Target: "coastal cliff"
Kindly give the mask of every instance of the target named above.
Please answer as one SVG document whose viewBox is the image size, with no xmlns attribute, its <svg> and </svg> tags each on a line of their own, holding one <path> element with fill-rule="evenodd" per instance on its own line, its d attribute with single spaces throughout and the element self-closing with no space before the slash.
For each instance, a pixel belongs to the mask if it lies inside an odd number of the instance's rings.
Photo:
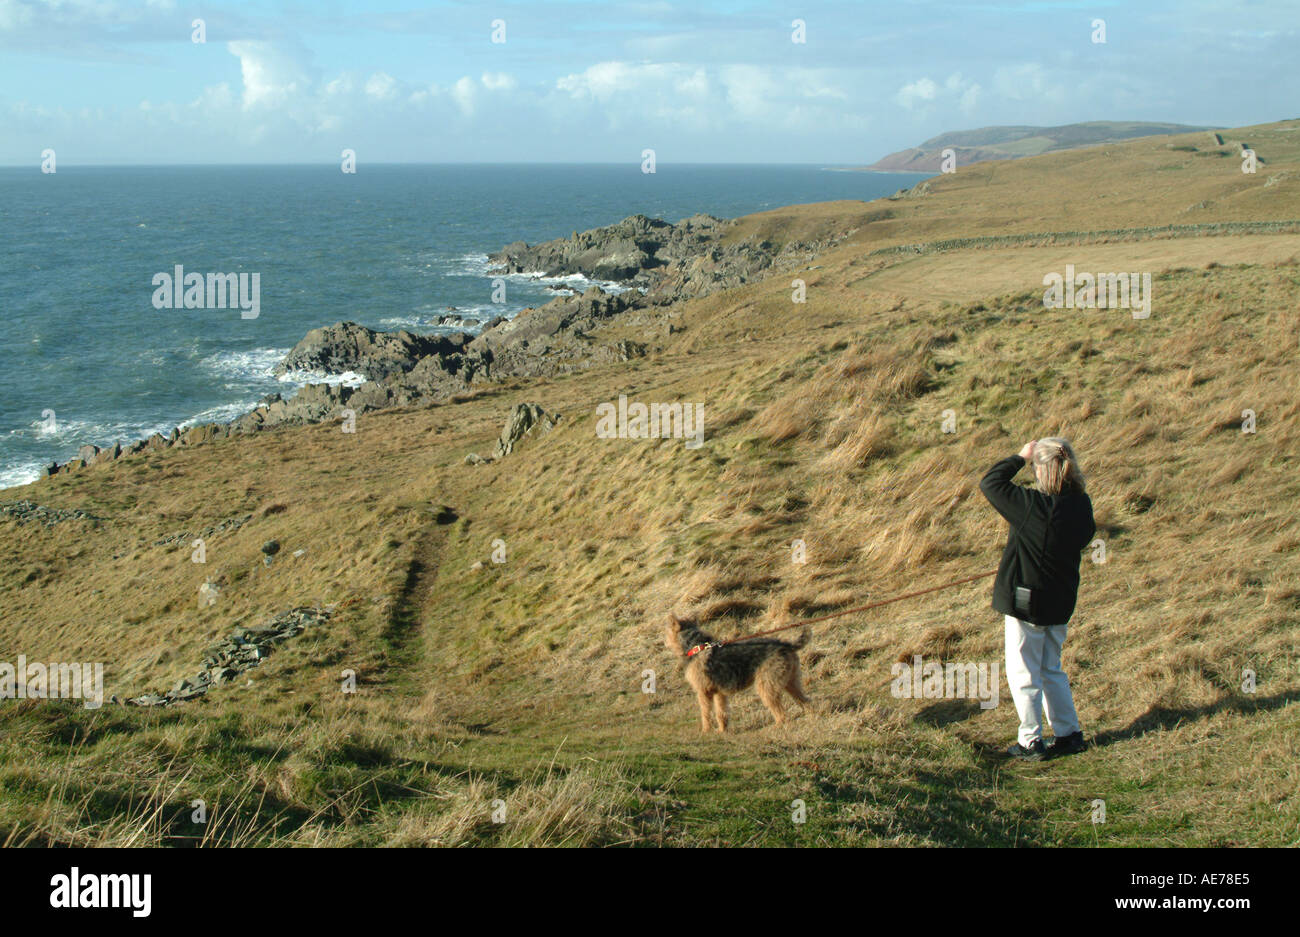
<svg viewBox="0 0 1300 937">
<path fill-rule="evenodd" d="M 699 213 L 674 224 L 637 213 L 618 223 L 531 245 L 519 240 L 488 256 L 491 274 L 577 275 L 623 286 L 622 293 L 591 286 L 579 295 L 562 295 L 538 307 L 528 307 L 511 319 L 496 316 L 471 333 L 474 323 L 445 316 L 444 321 L 467 327 L 464 332 L 424 335 L 406 330 L 378 331 L 348 320 L 310 330 L 275 369 L 277 377 L 298 372 L 361 375 L 361 383 L 307 383 L 292 395 L 269 394 L 252 410 L 229 422 L 197 425 L 125 444 L 83 447 L 76 460 L 46 466 L 46 476 L 174 445 L 190 445 L 285 424 L 298 425 L 342 418 L 344 408 L 356 413 L 440 402 L 484 384 L 519 377 L 548 377 L 609 363 L 630 361 L 657 350 L 674 330 L 672 304 L 748 283 L 770 272 L 802 265 L 852 232 L 845 229 L 809 239 L 781 239 L 737 230 L 737 222 Z M 602 334 L 616 323 L 618 335 Z"/>
</svg>

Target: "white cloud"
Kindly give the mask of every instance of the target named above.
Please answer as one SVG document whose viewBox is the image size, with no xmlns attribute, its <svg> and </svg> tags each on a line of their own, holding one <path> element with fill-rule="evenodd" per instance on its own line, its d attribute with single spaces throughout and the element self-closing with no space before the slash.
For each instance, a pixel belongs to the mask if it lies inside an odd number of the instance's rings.
<svg viewBox="0 0 1300 937">
<path fill-rule="evenodd" d="M 762 67 L 749 65 L 732 65 L 719 68 L 720 80 L 725 90 L 726 100 L 736 114 L 746 119 L 762 119 L 771 112 L 781 92 L 775 81 L 771 70 Z"/>
<path fill-rule="evenodd" d="M 383 72 L 377 72 L 366 82 L 365 93 L 372 98 L 379 100 L 391 100 L 397 96 L 397 83 L 393 77 Z"/>
<path fill-rule="evenodd" d="M 410 103 L 419 105 L 438 96 L 441 92 L 436 84 L 431 84 L 425 88 L 419 89 L 411 93 L 409 97 Z"/>
<path fill-rule="evenodd" d="M 658 68 L 663 66 L 640 66 L 634 67 L 622 62 L 611 61 L 594 64 L 582 72 L 558 78 L 555 86 L 575 98 L 586 98 L 598 100 L 607 100 L 614 95 L 634 90 L 647 74 L 649 69 Z"/>
<path fill-rule="evenodd" d="M 305 67 L 296 55 L 270 42 L 254 40 L 241 40 L 227 43 L 228 52 L 239 58 L 243 85 L 243 105 L 246 110 L 280 107 L 310 88 L 312 81 Z"/>
<path fill-rule="evenodd" d="M 206 87 L 197 99 L 189 103 L 191 108 L 206 111 L 222 111 L 231 109 L 235 103 L 235 97 L 228 83 L 222 82 L 217 85 Z"/>
<path fill-rule="evenodd" d="M 936 108 L 947 110 L 955 108 L 967 117 L 974 112 L 978 104 L 983 89 L 978 83 L 965 79 L 960 72 L 953 72 L 941 84 L 925 76 L 902 86 L 894 96 L 894 102 L 907 110 L 925 114 Z"/>
<path fill-rule="evenodd" d="M 930 102 L 934 100 L 938 91 L 937 84 L 928 78 L 922 78 L 902 87 L 895 96 L 896 102 L 901 106 L 910 110 L 915 108 L 917 102 Z"/>
<path fill-rule="evenodd" d="M 565 99 L 601 106 L 611 128 L 649 116 L 675 123 L 685 122 L 697 127 L 720 127 L 738 123 L 788 128 L 833 120 L 832 113 L 840 108 L 833 103 L 850 100 L 848 76 L 833 70 L 734 64 L 714 68 L 680 63 L 633 63 L 608 60 L 556 80 L 555 88 Z"/>
<path fill-rule="evenodd" d="M 711 89 L 711 84 L 706 69 L 698 68 L 688 74 L 684 74 L 675 79 L 674 88 L 677 92 L 689 98 L 700 99 L 707 97 Z"/>
<path fill-rule="evenodd" d="M 1015 66 L 1003 66 L 998 68 L 994 75 L 993 82 L 994 90 L 1004 98 L 1015 101 L 1023 101 L 1030 100 L 1041 103 L 1056 103 L 1064 100 L 1065 92 L 1063 87 L 1052 83 L 1042 66 L 1037 63 L 1027 63 Z"/>
<path fill-rule="evenodd" d="M 32 7 L 14 0 L 0 0 L 0 30 L 7 31 L 15 31 L 32 24 L 35 18 L 35 12 Z"/>
<path fill-rule="evenodd" d="M 490 91 L 505 91 L 514 90 L 517 86 L 517 82 L 515 78 L 509 74 L 497 72 L 498 73 L 484 73 L 481 78 L 482 85 Z"/>
<path fill-rule="evenodd" d="M 454 100 L 464 115 L 472 116 L 475 110 L 477 98 L 477 85 L 471 77 L 465 76 L 460 79 L 452 86 L 451 93 Z"/>
<path fill-rule="evenodd" d="M 332 80 L 326 84 L 324 90 L 326 95 L 333 96 L 337 96 L 350 95 L 354 88 L 354 84 L 350 75 L 344 74 Z"/>
</svg>

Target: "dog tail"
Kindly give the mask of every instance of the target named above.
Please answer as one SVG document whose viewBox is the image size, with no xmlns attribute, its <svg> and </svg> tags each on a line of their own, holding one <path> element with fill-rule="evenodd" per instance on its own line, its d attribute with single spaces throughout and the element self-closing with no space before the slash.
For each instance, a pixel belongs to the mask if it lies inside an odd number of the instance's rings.
<svg viewBox="0 0 1300 937">
<path fill-rule="evenodd" d="M 811 638 L 811 630 L 806 626 L 800 633 L 797 639 L 791 642 L 793 647 L 797 649 L 805 646 Z"/>
</svg>

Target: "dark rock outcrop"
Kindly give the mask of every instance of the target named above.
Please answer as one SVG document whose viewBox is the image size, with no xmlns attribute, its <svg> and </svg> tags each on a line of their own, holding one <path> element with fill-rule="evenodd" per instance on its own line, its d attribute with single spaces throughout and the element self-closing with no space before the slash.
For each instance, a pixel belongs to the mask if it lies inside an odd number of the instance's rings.
<svg viewBox="0 0 1300 937">
<path fill-rule="evenodd" d="M 433 354 L 451 354 L 463 348 L 469 338 L 461 332 L 448 336 L 422 336 L 403 330 L 384 332 L 373 330 L 353 322 L 341 322 L 334 325 L 311 330 L 294 347 L 274 372 L 278 377 L 293 371 L 318 371 L 329 373 L 357 372 L 372 380 L 382 379 L 392 374 L 410 370 L 420 359 Z"/>
<path fill-rule="evenodd" d="M 594 279 L 621 282 L 648 293 L 654 293 L 664 270 L 682 264 L 694 253 L 709 245 L 716 244 L 733 222 L 707 215 L 696 215 L 674 224 L 637 214 L 613 225 L 573 234 L 570 238 L 553 240 L 529 246 L 526 242 L 516 242 L 489 256 L 489 263 L 509 273 L 540 273 L 550 276 L 578 274 Z"/>
<path fill-rule="evenodd" d="M 495 445 L 493 453 L 490 457 L 482 457 L 472 452 L 465 460 L 467 464 L 483 464 L 501 459 L 510 454 L 518 442 L 536 431 L 542 433 L 549 432 L 561 419 L 560 413 L 551 414 L 539 405 L 532 403 L 518 403 L 513 406 L 507 418 L 506 423 Z"/>
<path fill-rule="evenodd" d="M 699 213 L 674 224 L 640 215 L 631 216 L 616 224 L 533 245 L 518 241 L 489 256 L 489 263 L 508 273 L 537 273 L 553 276 L 579 274 L 590 278 L 619 281 L 643 293 L 648 304 L 661 305 L 710 294 L 718 290 L 738 286 L 768 271 L 801 264 L 847 235 L 816 242 L 788 241 L 780 244 L 767 239 L 752 237 L 740 240 L 727 237 L 737 222 Z"/>
</svg>

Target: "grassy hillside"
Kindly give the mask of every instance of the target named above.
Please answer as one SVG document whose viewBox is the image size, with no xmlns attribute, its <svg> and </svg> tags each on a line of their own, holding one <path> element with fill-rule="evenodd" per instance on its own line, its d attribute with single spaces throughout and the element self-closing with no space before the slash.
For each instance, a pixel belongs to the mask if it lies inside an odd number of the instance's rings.
<svg viewBox="0 0 1300 937">
<path fill-rule="evenodd" d="M 109 693 L 134 696 L 192 674 L 210 642 L 297 605 L 333 606 L 330 622 L 291 640 L 241 682 L 165 710 L 22 700 L 0 702 L 0 842 L 11 844 L 612 844 L 1279 845 L 1300 843 L 1300 475 L 1295 363 L 1300 352 L 1300 121 L 1224 132 L 1225 145 L 1206 147 L 1204 133 L 966 167 L 905 200 L 796 206 L 745 218 L 732 236 L 784 240 L 852 230 L 846 242 L 808 263 L 806 304 L 793 304 L 788 274 L 679 305 L 662 354 L 553 380 L 513 381 L 437 407 L 361 415 L 351 436 L 332 423 L 177 448 L 54 477 L 4 495 L 101 517 L 43 526 L 0 520 L 0 659 L 105 660 Z M 999 755 L 1018 723 L 1007 691 L 989 712 L 968 700 L 899 700 L 889 693 L 894 660 L 1001 661 L 1001 624 L 984 581 L 820 625 L 801 657 L 814 709 L 777 729 L 752 693 L 735 699 L 730 736 L 700 735 L 692 696 L 658 634 L 669 610 L 695 613 L 719 636 L 736 636 L 995 568 L 1006 529 L 976 490 L 984 469 L 1031 437 L 1070 436 L 1086 471 L 1108 562 L 1088 562 L 1064 657 L 1086 733 L 1099 744 L 1072 759 L 1024 767 Z M 1118 310 L 1043 309 L 1041 278 L 1070 262 L 1079 270 L 1151 272 L 1155 299 L 1149 320 Z M 705 443 L 597 439 L 595 407 L 618 398 L 705 404 Z M 488 451 L 511 405 L 522 400 L 564 414 L 558 427 L 492 465 L 465 465 L 466 453 Z M 190 562 L 189 536 L 247 514 L 246 524 L 208 537 L 206 565 Z M 1248 140 L 1265 161 L 1255 176 L 1240 173 L 1236 141 Z M 215 604 L 200 608 L 197 588 L 208 579 L 221 589 Z M 258 548 L 273 537 L 283 548 L 268 568 Z M 1242 410 L 1258 414 L 1258 432 L 1241 432 Z M 206 825 L 190 822 L 196 798 L 210 811 Z M 806 802 L 807 823 L 790 822 L 794 799 Z M 1096 798 L 1108 804 L 1105 824 L 1090 822 Z M 1245 668 L 1257 673 L 1257 692 L 1241 691 Z M 343 693 L 344 670 L 356 672 L 357 693 Z M 793 562 L 793 541 L 807 543 L 806 563 Z M 640 692 L 650 669 L 658 692 Z"/>
<path fill-rule="evenodd" d="M 945 133 L 925 141 L 918 146 L 890 154 L 866 168 L 870 170 L 936 172 L 941 169 L 944 149 L 954 149 L 959 165 L 966 166 L 982 161 L 1012 159 L 1075 148 L 1122 141 L 1142 137 L 1204 131 L 1210 128 L 1176 124 L 1115 121 L 1095 121 L 1050 127 L 1030 126 L 994 126 Z"/>
</svg>

